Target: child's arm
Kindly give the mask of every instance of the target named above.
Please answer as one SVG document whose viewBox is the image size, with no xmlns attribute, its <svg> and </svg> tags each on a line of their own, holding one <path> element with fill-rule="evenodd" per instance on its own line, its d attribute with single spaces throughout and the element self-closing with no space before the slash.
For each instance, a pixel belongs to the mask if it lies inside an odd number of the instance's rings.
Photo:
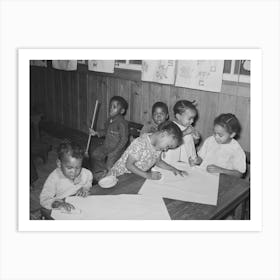
<svg viewBox="0 0 280 280">
<path fill-rule="evenodd" d="M 202 158 L 198 156 L 194 159 L 193 160 L 190 156 L 189 158 L 189 162 L 190 166 L 200 165 L 202 162 Z"/>
<path fill-rule="evenodd" d="M 207 171 L 210 173 L 218 173 L 225 174 L 238 177 L 241 178 L 243 174 L 243 173 L 240 172 L 236 170 L 232 170 L 220 167 L 212 164 L 213 165 L 208 165 L 207 167 Z"/>
<path fill-rule="evenodd" d="M 156 166 L 160 167 L 160 168 L 168 170 L 172 172 L 176 175 L 178 175 L 178 174 L 182 176 L 187 175 L 189 174 L 185 171 L 181 170 L 179 170 L 173 166 L 170 165 L 161 159 L 161 157 L 160 157 L 156 164 Z"/>
<path fill-rule="evenodd" d="M 142 177 L 147 179 L 158 180 L 162 177 L 161 176 L 160 172 L 150 171 L 152 172 L 146 172 L 138 168 L 135 164 L 138 161 L 130 155 L 129 155 L 127 159 L 126 166 L 127 169 L 133 173 L 138 175 Z"/>
<path fill-rule="evenodd" d="M 88 196 L 89 192 L 89 191 L 92 186 L 93 175 L 92 175 L 91 171 L 87 170 L 88 169 L 83 169 L 83 172 L 85 172 L 86 180 L 85 184 L 77 191 L 76 195 L 79 196 L 85 197 Z"/>
</svg>

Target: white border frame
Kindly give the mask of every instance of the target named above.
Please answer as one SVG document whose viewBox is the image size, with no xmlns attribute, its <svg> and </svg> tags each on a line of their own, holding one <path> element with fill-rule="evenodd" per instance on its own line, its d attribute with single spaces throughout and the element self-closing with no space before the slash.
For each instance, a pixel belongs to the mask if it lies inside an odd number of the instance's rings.
<svg viewBox="0 0 280 280">
<path fill-rule="evenodd" d="M 18 133 L 19 137 L 18 146 L 19 155 L 18 166 L 24 166 L 24 169 L 18 167 L 19 173 L 18 182 L 22 182 L 18 187 L 18 231 L 78 231 L 121 231 L 260 231 L 262 228 L 262 157 L 260 152 L 262 149 L 262 139 L 258 136 L 262 134 L 262 113 L 262 91 L 262 67 L 261 58 L 262 54 L 260 49 L 18 49 L 18 75 L 19 79 L 18 90 L 19 109 L 18 118 Z M 211 220 L 205 221 L 190 220 L 184 221 L 115 221 L 104 220 L 76 221 L 42 221 L 30 220 L 29 215 L 29 166 L 26 165 L 26 161 L 29 157 L 29 117 L 29 60 L 36 59 L 46 59 L 50 60 L 61 59 L 116 59 L 124 57 L 128 59 L 170 59 L 174 60 L 179 59 L 191 60 L 198 59 L 228 59 L 237 60 L 241 58 L 251 59 L 251 96 L 251 139 L 255 139 L 251 144 L 251 184 L 255 185 L 251 190 L 251 220 L 235 221 L 220 220 L 218 221 Z"/>
</svg>

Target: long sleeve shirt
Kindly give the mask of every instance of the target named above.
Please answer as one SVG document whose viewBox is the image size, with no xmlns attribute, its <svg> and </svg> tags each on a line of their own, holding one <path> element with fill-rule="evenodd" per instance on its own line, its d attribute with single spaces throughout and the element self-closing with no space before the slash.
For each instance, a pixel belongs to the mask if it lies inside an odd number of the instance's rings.
<svg viewBox="0 0 280 280">
<path fill-rule="evenodd" d="M 63 199 L 69 196 L 73 195 L 82 187 L 89 190 L 92 185 L 92 173 L 88 169 L 82 168 L 81 172 L 77 178 L 72 181 L 64 176 L 60 168 L 56 168 L 48 177 L 44 184 L 42 191 L 40 195 L 40 205 L 47 209 L 52 209 L 52 203 L 56 200 Z"/>
</svg>

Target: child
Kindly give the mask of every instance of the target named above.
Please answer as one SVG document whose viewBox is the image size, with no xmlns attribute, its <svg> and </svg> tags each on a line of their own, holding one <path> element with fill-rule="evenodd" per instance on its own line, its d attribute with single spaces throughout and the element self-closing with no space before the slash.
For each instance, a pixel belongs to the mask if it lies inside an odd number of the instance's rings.
<svg viewBox="0 0 280 280">
<path fill-rule="evenodd" d="M 124 153 L 121 158 L 117 161 L 108 174 L 109 175 L 119 176 L 125 173 L 134 173 L 138 175 L 147 179 L 158 180 L 161 178 L 161 174 L 159 172 L 151 171 L 149 170 L 155 165 L 159 166 L 158 167 L 172 171 L 175 175 L 179 174 L 182 175 L 187 174 L 187 172 L 179 170 L 163 161 L 161 158 L 161 153 L 169 149 L 173 149 L 182 143 L 182 139 L 183 135 L 179 128 L 172 122 L 168 121 L 163 123 L 158 127 L 158 131 L 148 134 L 144 134 L 138 138 L 134 140 Z"/>
<path fill-rule="evenodd" d="M 235 115 L 229 113 L 227 114 L 222 114 L 214 120 L 214 135 L 207 138 L 204 143 L 202 147 L 198 153 L 199 157 L 197 164 L 201 163 L 201 167 L 205 168 L 208 172 L 213 173 L 222 173 L 235 176 L 241 177 L 246 170 L 246 158 L 245 154 L 243 150 L 239 144 L 234 138 L 238 135 L 241 129 L 240 124 L 238 120 Z M 192 165 L 195 163 L 190 160 L 190 164 Z"/>
<path fill-rule="evenodd" d="M 79 145 L 73 142 L 64 142 L 59 145 L 57 152 L 58 154 L 57 167 L 48 177 L 43 187 L 42 191 L 40 195 L 40 202 L 41 206 L 48 209 L 57 208 L 63 208 L 67 211 L 71 211 L 74 207 L 74 206 L 64 201 L 65 198 L 72 195 L 76 195 L 84 197 L 88 195 L 88 192 L 92 185 L 92 173 L 88 170 L 82 167 L 82 163 L 84 152 Z"/>
<path fill-rule="evenodd" d="M 152 121 L 149 121 L 145 124 L 144 125 L 140 133 L 140 135 L 144 134 L 145 133 L 152 133 L 157 131 L 159 125 L 169 119 L 168 110 L 168 108 L 166 104 L 162 102 L 157 102 L 153 104 L 152 109 Z"/>
<path fill-rule="evenodd" d="M 197 115 L 197 109 L 194 104 L 194 103 L 187 100 L 181 100 L 177 101 L 173 108 L 175 119 L 174 123 L 180 128 L 183 133 L 184 139 L 183 137 L 184 142 L 181 146 L 176 149 L 169 151 L 163 155 L 163 159 L 167 162 L 171 164 L 180 161 L 188 163 L 190 158 L 196 162 L 197 156 L 195 146 L 195 142 L 199 140 L 200 137 L 198 132 L 194 129 L 192 125 Z"/>
<path fill-rule="evenodd" d="M 110 117 L 105 124 L 105 129 L 99 131 L 95 131 L 90 128 L 90 133 L 92 136 L 96 135 L 99 137 L 105 136 L 105 140 L 103 144 L 94 150 L 91 156 L 91 161 L 94 174 L 102 171 L 106 173 L 120 157 L 124 150 L 128 141 L 128 125 L 125 119 L 124 120 L 124 115 L 128 107 L 128 105 L 125 99 L 119 96 L 115 96 L 110 99 L 109 113 Z"/>
</svg>

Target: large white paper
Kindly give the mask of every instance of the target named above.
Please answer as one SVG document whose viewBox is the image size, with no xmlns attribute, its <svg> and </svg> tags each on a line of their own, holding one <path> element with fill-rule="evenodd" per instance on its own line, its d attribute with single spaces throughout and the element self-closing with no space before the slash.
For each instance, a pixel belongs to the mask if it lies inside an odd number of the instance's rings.
<svg viewBox="0 0 280 280">
<path fill-rule="evenodd" d="M 103 72 L 109 73 L 113 73 L 114 71 L 115 60 L 88 60 L 88 68 L 90 71 Z"/>
<path fill-rule="evenodd" d="M 145 81 L 149 81 L 156 82 L 164 84 L 174 84 L 175 76 L 175 60 L 143 60 L 142 63 L 142 80 Z"/>
<path fill-rule="evenodd" d="M 57 69 L 62 70 L 70 71 L 77 70 L 77 60 L 52 60 L 52 64 L 53 68 Z"/>
<path fill-rule="evenodd" d="M 177 86 L 196 89 L 208 91 L 219 92 L 221 91 L 222 79 L 223 74 L 224 60 L 179 60 L 175 85 Z"/>
<path fill-rule="evenodd" d="M 162 198 L 153 196 L 149 197 L 142 195 L 101 195 L 89 196 L 85 198 L 76 196 L 67 198 L 66 201 L 74 205 L 77 209 L 81 210 L 81 214 L 67 214 L 63 213 L 59 210 L 52 210 L 51 216 L 55 219 L 64 220 L 135 220 L 169 220 L 170 217 Z"/>
<path fill-rule="evenodd" d="M 172 172 L 158 168 L 157 169 L 162 175 L 162 179 L 158 180 L 146 180 L 139 192 L 139 194 L 149 195 L 150 196 L 155 196 L 177 200 L 200 203 L 203 204 L 217 205 L 218 190 L 219 184 L 219 176 L 211 174 L 197 167 L 188 168 L 186 164 L 177 164 L 177 168 L 182 170 L 186 170 L 190 174 L 186 176 L 174 175 Z"/>
</svg>

